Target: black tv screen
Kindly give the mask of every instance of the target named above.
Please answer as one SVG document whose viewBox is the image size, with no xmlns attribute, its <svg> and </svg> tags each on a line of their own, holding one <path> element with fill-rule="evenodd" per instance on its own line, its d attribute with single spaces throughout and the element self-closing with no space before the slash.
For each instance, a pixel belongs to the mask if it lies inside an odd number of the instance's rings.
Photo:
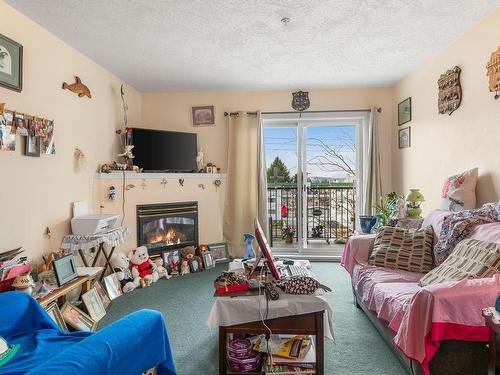
<svg viewBox="0 0 500 375">
<path fill-rule="evenodd" d="M 133 145 L 134 163 L 145 171 L 154 172 L 193 172 L 197 171 L 196 156 L 197 158 L 197 135 L 194 133 L 189 133 L 157 130 L 134 128 L 128 129 L 129 135 L 129 142 Z"/>
</svg>

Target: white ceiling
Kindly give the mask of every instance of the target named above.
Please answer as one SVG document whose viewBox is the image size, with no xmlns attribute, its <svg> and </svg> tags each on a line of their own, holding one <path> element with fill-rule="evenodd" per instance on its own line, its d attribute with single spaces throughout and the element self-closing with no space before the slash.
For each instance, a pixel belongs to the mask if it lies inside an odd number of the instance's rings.
<svg viewBox="0 0 500 375">
<path fill-rule="evenodd" d="M 246 90 L 263 89 L 361 87 L 391 85 L 410 72 L 433 54 L 441 50 L 470 29 L 500 4 L 499 0 L 224 0 L 6 0 L 14 7 L 139 90 L 147 92 L 177 90 Z M 291 17 L 290 25 L 285 26 L 279 21 L 284 17 Z"/>
</svg>

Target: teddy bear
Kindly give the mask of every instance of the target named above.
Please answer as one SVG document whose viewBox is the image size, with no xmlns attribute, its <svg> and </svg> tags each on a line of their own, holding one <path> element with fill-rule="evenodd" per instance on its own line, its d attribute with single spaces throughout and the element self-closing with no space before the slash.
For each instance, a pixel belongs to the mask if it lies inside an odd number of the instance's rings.
<svg viewBox="0 0 500 375">
<path fill-rule="evenodd" d="M 139 283 L 142 287 L 146 287 L 157 281 L 159 277 L 158 273 L 156 271 L 157 266 L 150 260 L 147 248 L 144 245 L 130 251 L 128 255 L 131 265 L 131 271 L 135 284 Z"/>
<path fill-rule="evenodd" d="M 162 258 L 159 257 L 154 260 L 154 264 L 156 265 L 156 271 L 158 274 L 159 278 L 165 277 L 164 278 L 168 279 L 172 276 L 170 275 L 169 275 L 167 270 L 164 266 L 164 262 L 163 262 Z"/>
<path fill-rule="evenodd" d="M 199 270 L 203 270 L 202 266 L 203 264 L 200 256 L 194 255 L 196 254 L 196 250 L 193 246 L 188 246 L 180 250 L 181 256 L 182 254 L 182 259 L 187 261 L 188 265 L 191 266 L 192 261 L 197 261 Z M 181 264 L 181 269 L 182 267 L 182 262 Z"/>
<path fill-rule="evenodd" d="M 130 268 L 130 262 L 128 258 L 125 254 L 121 253 L 116 253 L 111 256 L 110 263 L 120 282 L 123 292 L 127 293 L 133 290 L 140 285 L 135 281 L 132 275 Z"/>
</svg>

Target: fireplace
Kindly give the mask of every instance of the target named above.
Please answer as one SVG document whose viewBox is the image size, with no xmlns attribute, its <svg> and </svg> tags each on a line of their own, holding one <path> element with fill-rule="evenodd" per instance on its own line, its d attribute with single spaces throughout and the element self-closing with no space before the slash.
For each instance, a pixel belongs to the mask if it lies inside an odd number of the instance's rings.
<svg viewBox="0 0 500 375">
<path fill-rule="evenodd" d="M 198 202 L 183 202 L 177 203 L 137 205 L 137 242 L 138 246 L 145 245 L 148 249 L 150 255 L 160 254 L 163 250 L 168 250 L 198 245 Z"/>
</svg>

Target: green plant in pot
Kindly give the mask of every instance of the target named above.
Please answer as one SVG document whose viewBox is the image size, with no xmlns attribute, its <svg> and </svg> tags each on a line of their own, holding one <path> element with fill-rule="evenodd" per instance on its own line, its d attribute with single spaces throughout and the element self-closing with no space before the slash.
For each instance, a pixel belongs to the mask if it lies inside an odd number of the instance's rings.
<svg viewBox="0 0 500 375">
<path fill-rule="evenodd" d="M 282 239 L 284 239 L 286 243 L 293 243 L 293 239 L 295 235 L 295 231 L 294 230 L 291 226 L 287 225 L 284 225 L 282 228 Z"/>
<path fill-rule="evenodd" d="M 384 226 L 389 224 L 390 219 L 394 218 L 396 214 L 397 201 L 400 196 L 395 192 L 390 192 L 380 198 L 380 202 L 378 204 L 372 205 L 376 212 L 376 216 L 379 218 L 377 226 Z"/>
</svg>

